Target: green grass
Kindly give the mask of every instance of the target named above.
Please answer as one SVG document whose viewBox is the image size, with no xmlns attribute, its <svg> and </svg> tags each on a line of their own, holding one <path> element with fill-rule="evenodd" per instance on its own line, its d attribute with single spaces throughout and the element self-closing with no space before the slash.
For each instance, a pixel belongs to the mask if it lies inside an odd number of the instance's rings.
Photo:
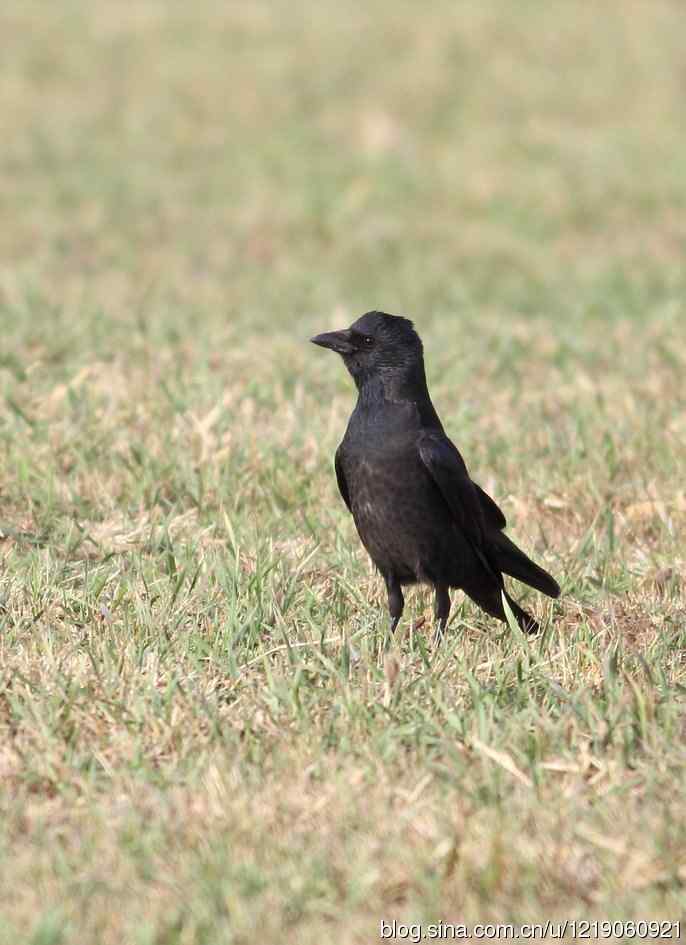
<svg viewBox="0 0 686 945">
<path fill-rule="evenodd" d="M 241 945 L 249 942 L 374 943 L 381 921 L 539 922 L 548 918 L 675 919 L 686 914 L 686 612 L 684 608 L 686 374 L 686 137 L 682 121 L 685 66 L 682 4 L 663 0 L 433 4 L 265 3 L 4 1 L 0 15 L 3 52 L 0 226 L 0 940 L 3 945 Z M 456 596 L 445 647 L 432 650 L 429 594 L 413 590 L 397 642 L 387 651 L 385 597 L 336 490 L 331 460 L 354 399 L 342 365 L 306 340 L 375 306 L 413 317 L 424 340 L 434 401 L 477 480 L 503 504 L 513 536 L 562 581 L 559 603 L 526 597 L 546 629 L 539 639 L 524 640 Z"/>
</svg>

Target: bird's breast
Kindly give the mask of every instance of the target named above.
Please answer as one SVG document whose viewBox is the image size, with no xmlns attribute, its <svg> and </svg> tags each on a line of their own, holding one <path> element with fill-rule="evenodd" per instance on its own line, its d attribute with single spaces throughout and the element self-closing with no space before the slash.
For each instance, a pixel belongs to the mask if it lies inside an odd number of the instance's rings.
<svg viewBox="0 0 686 945">
<path fill-rule="evenodd" d="M 453 542 L 453 527 L 447 506 L 420 458 L 416 448 L 392 448 L 387 443 L 346 456 L 345 471 L 352 513 L 359 536 L 374 562 L 383 574 L 394 573 L 403 582 L 428 579 L 432 575 L 443 575 L 440 562 L 451 558 L 449 548 Z"/>
<path fill-rule="evenodd" d="M 369 448 L 362 452 L 355 452 L 346 458 L 345 475 L 348 482 L 353 514 L 359 525 L 383 528 L 389 520 L 397 520 L 398 516 L 406 516 L 411 510 L 420 513 L 430 499 L 433 490 L 431 481 L 416 449 L 403 447 L 393 448 L 387 443 L 376 448 Z"/>
</svg>

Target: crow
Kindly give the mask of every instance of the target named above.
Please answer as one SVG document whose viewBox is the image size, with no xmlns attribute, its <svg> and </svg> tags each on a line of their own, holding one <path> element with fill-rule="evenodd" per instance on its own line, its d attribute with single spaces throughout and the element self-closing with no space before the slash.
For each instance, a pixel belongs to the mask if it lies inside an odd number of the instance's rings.
<svg viewBox="0 0 686 945">
<path fill-rule="evenodd" d="M 361 541 L 386 583 L 392 633 L 396 628 L 404 608 L 403 586 L 419 583 L 432 585 L 435 591 L 436 640 L 441 640 L 450 613 L 450 588 L 460 589 L 491 616 L 506 622 L 503 595 L 523 632 L 537 633 L 538 622 L 515 602 L 505 590 L 503 573 L 515 578 L 555 599 L 561 591 L 553 577 L 527 557 L 505 534 L 506 518 L 494 500 L 471 479 L 463 458 L 445 432 L 430 398 L 425 375 L 422 343 L 410 319 L 373 310 L 360 317 L 348 329 L 323 333 L 312 338 L 311 342 L 340 354 L 356 385 L 359 397 L 335 456 L 335 471 L 341 496 L 352 515 Z"/>
</svg>

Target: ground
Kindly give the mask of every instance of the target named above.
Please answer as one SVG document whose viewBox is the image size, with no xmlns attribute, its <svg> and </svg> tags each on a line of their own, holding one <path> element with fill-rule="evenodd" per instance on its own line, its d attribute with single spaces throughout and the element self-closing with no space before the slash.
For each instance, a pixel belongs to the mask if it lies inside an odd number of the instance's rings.
<svg viewBox="0 0 686 945">
<path fill-rule="evenodd" d="M 381 920 L 518 923 L 560 919 L 676 919 L 686 913 L 686 616 L 684 604 L 686 373 L 686 136 L 683 119 L 686 62 L 680 1 L 395 3 L 214 3 L 3 0 L 0 195 L 0 936 L 3 945 L 191 945 L 378 941 Z M 409 315 L 423 336 L 434 403 L 476 478 L 503 505 L 512 536 L 561 581 L 560 602 L 525 595 L 545 630 L 531 641 L 494 622 L 456 594 L 446 645 L 430 647 L 430 594 L 413 591 L 395 644 L 387 651 L 384 586 L 367 561 L 336 488 L 332 460 L 355 395 L 339 360 L 306 343 L 312 333 L 344 326 L 370 307 Z"/>
</svg>

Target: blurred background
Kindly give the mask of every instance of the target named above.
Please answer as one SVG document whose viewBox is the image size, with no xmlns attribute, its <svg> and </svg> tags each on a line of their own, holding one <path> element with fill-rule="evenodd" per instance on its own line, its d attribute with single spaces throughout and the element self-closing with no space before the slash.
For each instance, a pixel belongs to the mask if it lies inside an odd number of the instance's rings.
<svg viewBox="0 0 686 945">
<path fill-rule="evenodd" d="M 0 11 L 3 57 L 0 109 L 3 143 L 0 159 L 0 292 L 6 311 L 42 299 L 53 319 L 79 308 L 97 307 L 104 318 L 129 320 L 133 309 L 151 316 L 179 305 L 184 317 L 240 319 L 248 331 L 257 325 L 289 333 L 297 322 L 328 327 L 337 306 L 349 314 L 377 307 L 426 320 L 443 313 L 531 314 L 549 319 L 615 315 L 646 317 L 683 297 L 686 177 L 684 9 L 680 0 L 552 0 L 412 3 L 254 2 L 139 0 L 135 3 L 5 0 Z"/>
</svg>

